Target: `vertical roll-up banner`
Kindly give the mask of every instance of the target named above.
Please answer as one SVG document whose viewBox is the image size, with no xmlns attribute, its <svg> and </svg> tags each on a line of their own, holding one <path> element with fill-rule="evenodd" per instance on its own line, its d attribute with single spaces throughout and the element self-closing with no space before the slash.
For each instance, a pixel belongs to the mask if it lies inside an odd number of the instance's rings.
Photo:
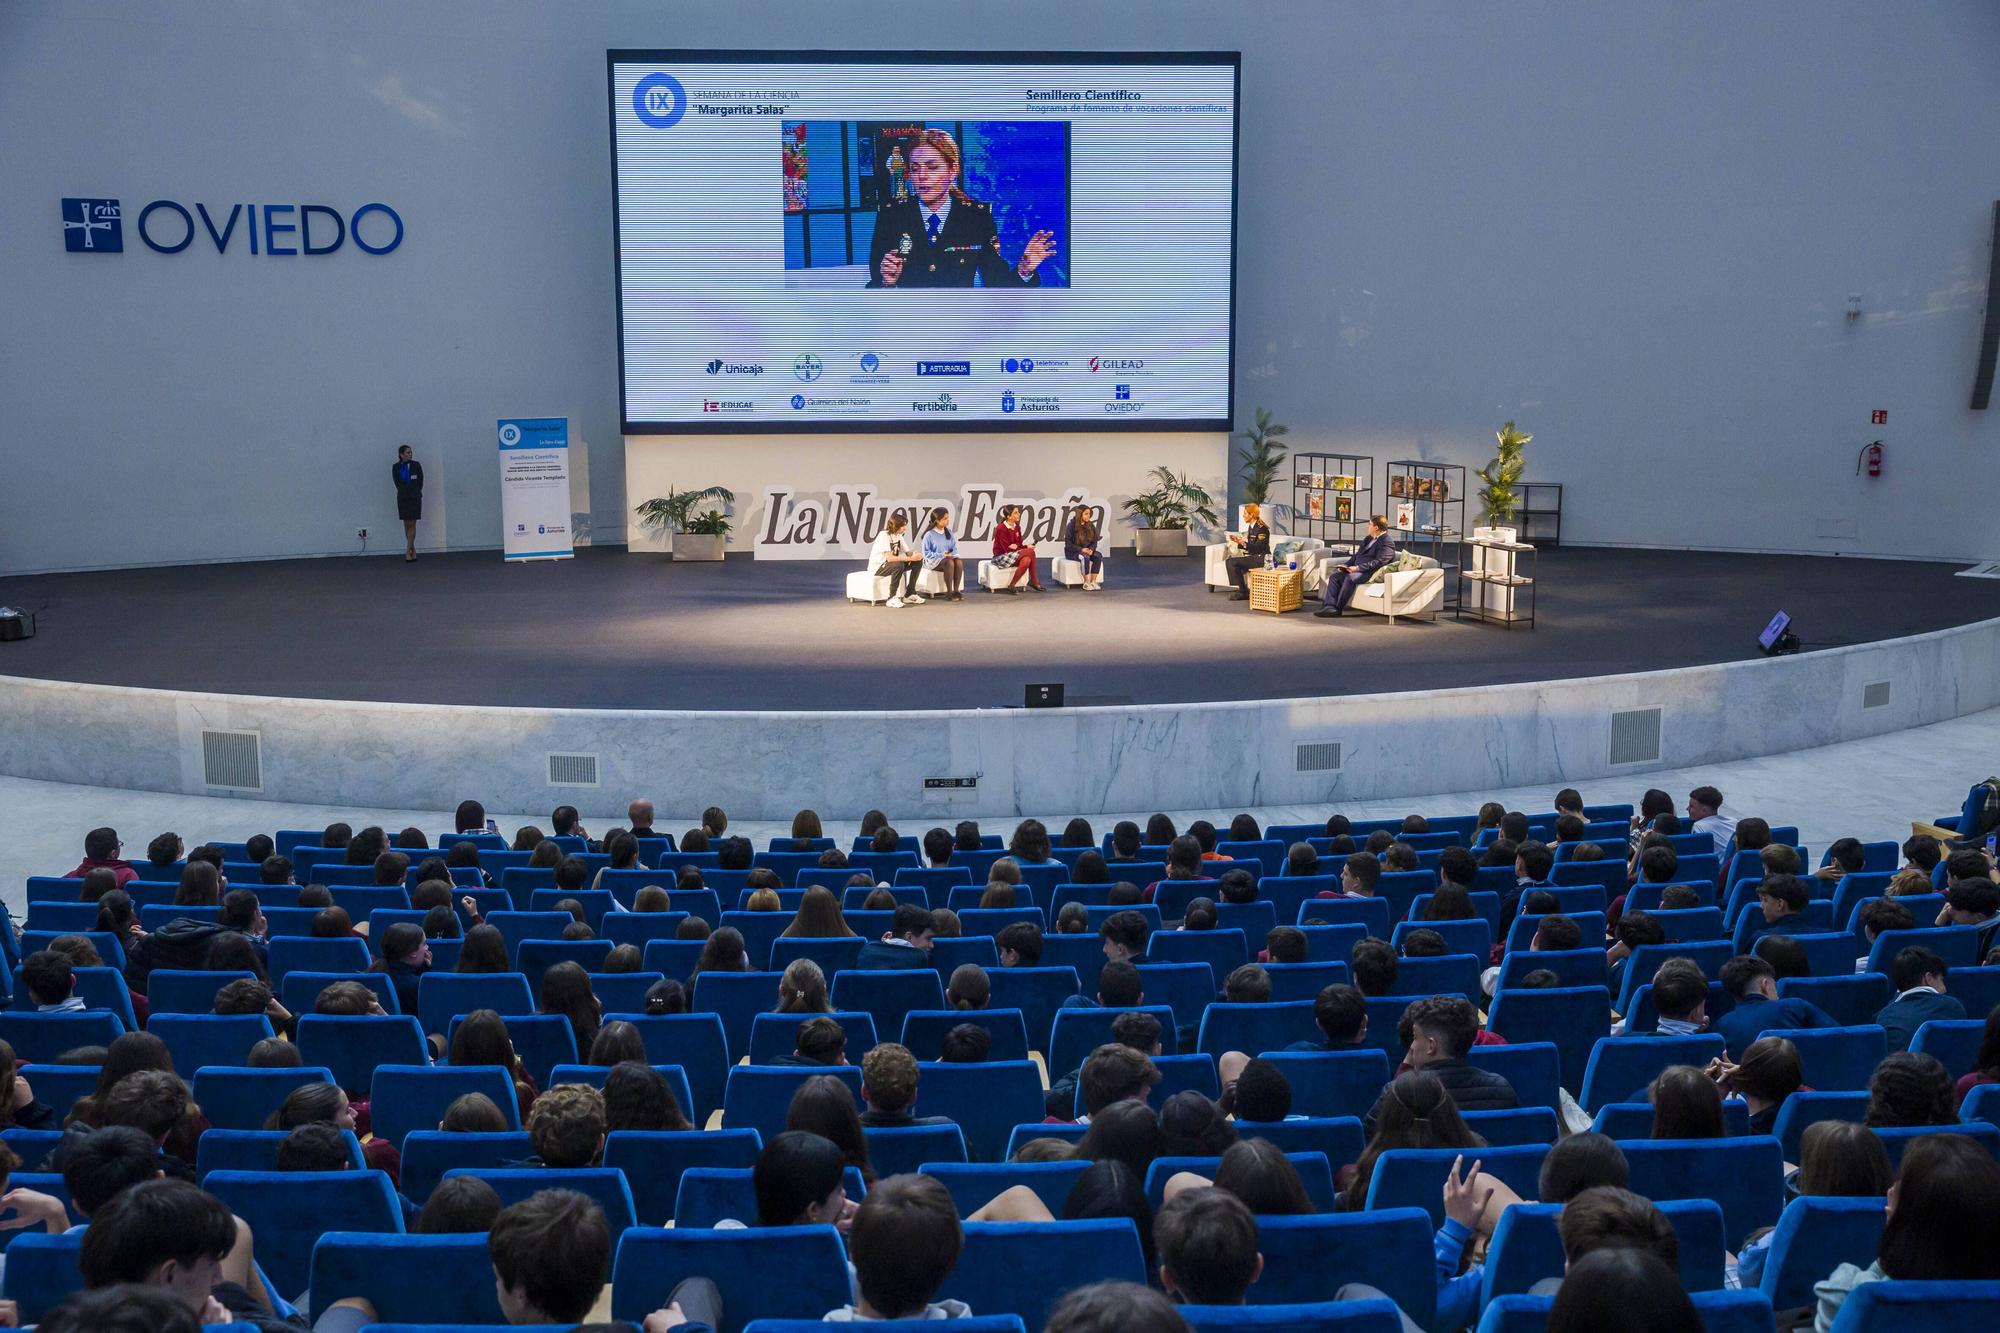
<svg viewBox="0 0 2000 1333">
<path fill-rule="evenodd" d="M 498 439 L 505 560 L 560 559 L 572 557 L 567 418 L 498 420 Z"/>
</svg>

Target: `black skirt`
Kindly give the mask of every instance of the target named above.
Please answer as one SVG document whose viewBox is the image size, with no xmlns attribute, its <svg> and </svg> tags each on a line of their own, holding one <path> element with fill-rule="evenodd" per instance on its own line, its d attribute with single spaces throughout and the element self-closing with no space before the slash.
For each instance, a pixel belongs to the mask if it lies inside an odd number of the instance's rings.
<svg viewBox="0 0 2000 1333">
<path fill-rule="evenodd" d="M 398 518 L 403 521 L 416 521 L 421 519 L 422 493 L 420 489 L 398 490 L 397 500 Z"/>
</svg>

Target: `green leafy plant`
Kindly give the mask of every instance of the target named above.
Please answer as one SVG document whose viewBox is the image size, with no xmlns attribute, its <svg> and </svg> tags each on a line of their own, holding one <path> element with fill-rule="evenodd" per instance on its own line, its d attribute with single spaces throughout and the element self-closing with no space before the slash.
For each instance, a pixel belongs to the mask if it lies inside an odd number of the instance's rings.
<svg viewBox="0 0 2000 1333">
<path fill-rule="evenodd" d="M 720 532 L 728 531 L 727 520 L 718 513 L 695 518 L 696 507 L 708 501 L 719 501 L 726 505 L 733 502 L 734 494 L 724 487 L 711 486 L 700 490 L 682 491 L 670 488 L 665 496 L 652 498 L 636 506 L 634 511 L 644 526 L 668 533 L 683 531 L 692 533 L 710 531 L 693 525 L 711 516 L 724 522 Z"/>
<path fill-rule="evenodd" d="M 1253 426 L 1243 434 L 1248 446 L 1239 450 L 1237 456 L 1242 465 L 1241 475 L 1243 482 L 1245 500 L 1263 506 L 1268 504 L 1271 487 L 1277 479 L 1287 457 L 1287 450 L 1275 442 L 1290 431 L 1288 426 L 1275 422 L 1269 409 L 1260 407 L 1255 412 Z"/>
<path fill-rule="evenodd" d="M 1189 480 L 1185 473 L 1176 475 L 1169 467 L 1162 465 L 1148 473 L 1154 484 L 1151 489 L 1124 501 L 1123 508 L 1139 517 L 1145 528 L 1186 529 L 1194 518 L 1212 526 L 1218 522 L 1209 493 Z"/>
<path fill-rule="evenodd" d="M 1524 447 L 1533 437 L 1517 430 L 1514 422 L 1509 420 L 1496 433 L 1498 455 L 1474 474 L 1485 484 L 1478 493 L 1481 504 L 1479 522 L 1483 525 L 1505 524 L 1520 510 L 1522 500 L 1516 488 L 1525 469 Z"/>
<path fill-rule="evenodd" d="M 692 517 L 687 521 L 684 531 L 692 535 L 726 536 L 731 530 L 731 523 L 724 513 L 714 510 L 710 510 Z"/>
</svg>

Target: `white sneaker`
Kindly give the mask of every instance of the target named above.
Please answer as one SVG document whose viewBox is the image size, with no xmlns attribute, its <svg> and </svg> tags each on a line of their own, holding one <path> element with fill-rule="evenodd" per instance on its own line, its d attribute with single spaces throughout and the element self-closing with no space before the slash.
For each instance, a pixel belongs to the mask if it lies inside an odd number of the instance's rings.
<svg viewBox="0 0 2000 1333">
<path fill-rule="evenodd" d="M 890 608 L 895 609 L 899 609 L 905 605 L 904 601 L 901 598 L 892 596 L 885 604 Z"/>
<path fill-rule="evenodd" d="M 920 594 L 912 593 L 909 597 L 905 599 L 907 605 L 916 605 L 924 603 L 926 598 Z"/>
</svg>

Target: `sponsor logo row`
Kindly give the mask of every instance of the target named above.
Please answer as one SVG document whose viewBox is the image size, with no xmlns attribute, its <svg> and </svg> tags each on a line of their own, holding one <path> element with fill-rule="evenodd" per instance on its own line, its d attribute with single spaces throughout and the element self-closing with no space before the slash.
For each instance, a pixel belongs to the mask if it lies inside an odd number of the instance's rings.
<svg viewBox="0 0 2000 1333">
<path fill-rule="evenodd" d="M 926 415 L 964 412 L 976 414 L 997 411 L 1003 415 L 1024 416 L 1097 411 L 1110 416 L 1143 413 L 1146 403 L 1134 399 L 1131 383 L 1116 383 L 1104 400 L 1086 404 L 1073 397 L 1066 404 L 1062 395 L 1006 390 L 993 399 L 946 391 L 932 397 L 909 400 L 906 408 L 901 400 L 877 400 L 868 396 L 795 392 L 785 401 L 791 412 L 812 415 L 893 415 L 906 412 Z M 705 415 L 755 415 L 759 409 L 756 399 L 720 397 L 701 400 L 701 412 Z"/>
<path fill-rule="evenodd" d="M 1145 358 L 1095 356 L 1082 360 L 1066 358 L 1007 357 L 990 364 L 992 370 L 1008 377 L 1068 372 L 1142 376 L 1150 374 Z M 909 372 L 920 378 L 943 377 L 969 378 L 990 366 L 968 359 L 919 359 L 909 364 Z M 863 351 L 847 359 L 849 383 L 887 383 L 898 370 L 874 351 Z M 726 357 L 712 357 L 703 366 L 705 373 L 714 377 L 780 375 L 783 368 L 756 361 Z M 808 384 L 819 381 L 827 372 L 827 364 L 815 353 L 801 353 L 791 362 L 790 371 L 795 381 Z"/>
</svg>

